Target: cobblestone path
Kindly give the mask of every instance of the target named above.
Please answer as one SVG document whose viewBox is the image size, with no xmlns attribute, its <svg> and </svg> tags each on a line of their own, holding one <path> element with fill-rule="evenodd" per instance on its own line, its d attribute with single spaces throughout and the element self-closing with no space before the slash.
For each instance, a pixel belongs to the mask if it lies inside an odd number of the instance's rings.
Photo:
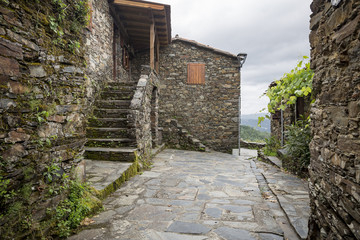
<svg viewBox="0 0 360 240">
<path fill-rule="evenodd" d="M 133 178 L 127 182 L 104 202 L 105 211 L 92 218 L 94 222 L 81 232 L 69 238 L 70 240 L 84 239 L 163 240 L 218 240 L 257 239 L 261 240 L 296 239 L 305 238 L 307 233 L 307 221 L 309 209 L 306 183 L 269 165 L 256 161 L 256 151 L 244 150 L 241 157 L 215 152 L 205 153 L 167 149 L 155 157 L 153 168 Z"/>
</svg>

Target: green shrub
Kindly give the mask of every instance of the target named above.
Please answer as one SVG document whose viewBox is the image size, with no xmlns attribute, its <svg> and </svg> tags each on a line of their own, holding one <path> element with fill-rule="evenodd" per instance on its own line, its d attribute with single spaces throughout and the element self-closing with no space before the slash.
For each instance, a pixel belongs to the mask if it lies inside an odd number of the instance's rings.
<svg viewBox="0 0 360 240">
<path fill-rule="evenodd" d="M 265 139 L 270 136 L 270 133 L 266 132 L 263 132 L 258 130 L 253 127 L 244 125 L 241 125 L 241 139 L 245 141 L 256 142 L 261 142 L 261 143 L 265 142 Z"/>
<path fill-rule="evenodd" d="M 308 177 L 308 166 L 310 162 L 310 153 L 309 144 L 311 140 L 311 131 L 309 125 L 309 120 L 298 120 L 296 123 L 288 127 L 286 133 L 285 131 L 286 137 L 286 143 L 285 147 L 287 151 L 287 155 L 286 160 L 285 167 L 290 171 L 301 177 Z"/>
<path fill-rule="evenodd" d="M 264 148 L 263 149 L 264 154 L 268 156 L 277 156 L 277 150 L 281 148 L 281 146 L 280 142 L 278 138 L 274 136 L 271 137 L 266 139 L 265 140 L 266 144 Z"/>
</svg>

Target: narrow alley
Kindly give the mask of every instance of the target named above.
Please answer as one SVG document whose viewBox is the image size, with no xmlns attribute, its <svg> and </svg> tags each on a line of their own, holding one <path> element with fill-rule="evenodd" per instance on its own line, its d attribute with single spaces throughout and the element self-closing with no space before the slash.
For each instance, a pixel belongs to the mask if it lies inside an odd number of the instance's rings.
<svg viewBox="0 0 360 240">
<path fill-rule="evenodd" d="M 84 227 L 84 230 L 69 238 L 70 240 L 85 239 L 127 239 L 136 240 L 140 239 L 159 240 L 217 240 L 224 239 L 228 240 L 247 239 L 271 240 L 284 239 L 305 239 L 307 235 L 307 224 L 310 210 L 307 183 L 268 164 L 256 160 L 257 151 L 253 150 L 241 149 L 241 157 L 217 152 L 196 152 L 168 149 L 155 156 L 152 169 L 134 177 L 104 201 L 104 211 L 88 220 L 89 225 Z"/>
</svg>

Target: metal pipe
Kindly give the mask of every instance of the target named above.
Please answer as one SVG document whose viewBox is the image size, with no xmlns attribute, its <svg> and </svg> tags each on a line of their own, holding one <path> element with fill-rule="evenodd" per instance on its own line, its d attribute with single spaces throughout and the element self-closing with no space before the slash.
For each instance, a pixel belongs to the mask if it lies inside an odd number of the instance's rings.
<svg viewBox="0 0 360 240">
<path fill-rule="evenodd" d="M 240 156 L 241 148 L 241 69 L 246 60 L 247 56 L 247 54 L 245 53 L 239 53 L 237 56 L 237 58 L 239 62 L 239 94 L 238 105 L 239 103 L 238 110 L 238 156 Z"/>
<path fill-rule="evenodd" d="M 241 68 L 240 66 L 239 76 L 240 82 L 239 89 L 238 108 L 238 156 L 240 156 L 241 142 Z"/>
</svg>

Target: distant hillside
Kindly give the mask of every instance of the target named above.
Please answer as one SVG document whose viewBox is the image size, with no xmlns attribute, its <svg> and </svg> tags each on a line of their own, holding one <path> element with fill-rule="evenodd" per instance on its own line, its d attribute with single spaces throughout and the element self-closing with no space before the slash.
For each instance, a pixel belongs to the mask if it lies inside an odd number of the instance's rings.
<svg viewBox="0 0 360 240">
<path fill-rule="evenodd" d="M 266 118 L 265 119 L 261 124 L 261 128 L 257 126 L 258 122 L 258 117 L 263 117 L 267 114 L 261 113 L 259 113 L 257 114 L 242 115 L 241 120 L 241 125 L 249 126 L 254 128 L 257 130 L 270 133 L 270 120 Z"/>
<path fill-rule="evenodd" d="M 241 125 L 241 139 L 246 141 L 255 142 L 265 142 L 265 138 L 269 138 L 271 133 L 259 131 L 253 128 L 253 127 Z"/>
</svg>

